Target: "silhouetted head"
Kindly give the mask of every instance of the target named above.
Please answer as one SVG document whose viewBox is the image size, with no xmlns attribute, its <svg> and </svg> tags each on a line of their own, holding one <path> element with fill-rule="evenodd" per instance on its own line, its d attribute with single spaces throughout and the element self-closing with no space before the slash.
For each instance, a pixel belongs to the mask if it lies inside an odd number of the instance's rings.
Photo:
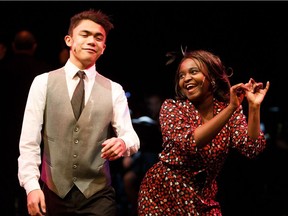
<svg viewBox="0 0 288 216">
<path fill-rule="evenodd" d="M 37 43 L 35 37 L 32 32 L 31 32 L 27 30 L 22 30 L 18 32 L 17 32 L 14 38 L 12 45 L 13 51 L 16 53 L 24 53 L 33 55 L 37 47 Z"/>
</svg>

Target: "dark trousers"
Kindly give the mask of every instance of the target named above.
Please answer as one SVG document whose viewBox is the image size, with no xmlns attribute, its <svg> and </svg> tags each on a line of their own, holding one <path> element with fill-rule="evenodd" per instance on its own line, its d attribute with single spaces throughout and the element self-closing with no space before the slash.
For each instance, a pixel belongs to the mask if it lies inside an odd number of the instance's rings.
<svg viewBox="0 0 288 216">
<path fill-rule="evenodd" d="M 94 195 L 87 199 L 75 185 L 71 190 L 66 196 L 65 198 L 61 198 L 52 191 L 44 183 L 43 190 L 45 195 L 45 199 L 47 211 L 46 216 L 74 216 L 78 215 L 85 216 L 116 216 L 117 207 L 115 199 L 115 192 L 114 188 L 110 186 L 94 194 Z"/>
</svg>

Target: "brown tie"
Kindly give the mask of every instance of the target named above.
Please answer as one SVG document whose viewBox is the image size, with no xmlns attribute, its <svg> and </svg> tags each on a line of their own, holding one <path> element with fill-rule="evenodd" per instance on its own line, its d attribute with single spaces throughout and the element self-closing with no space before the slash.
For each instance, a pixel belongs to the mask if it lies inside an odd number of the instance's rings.
<svg viewBox="0 0 288 216">
<path fill-rule="evenodd" d="M 76 87 L 72 97 L 71 102 L 74 114 L 77 121 L 84 107 L 85 103 L 85 97 L 84 82 L 85 72 L 83 71 L 78 71 L 76 75 L 81 79 Z"/>
</svg>

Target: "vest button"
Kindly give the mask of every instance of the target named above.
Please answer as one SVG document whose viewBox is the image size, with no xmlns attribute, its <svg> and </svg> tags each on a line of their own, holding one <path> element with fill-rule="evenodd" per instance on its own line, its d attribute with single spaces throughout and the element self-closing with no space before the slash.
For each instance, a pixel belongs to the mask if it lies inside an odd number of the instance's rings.
<svg viewBox="0 0 288 216">
<path fill-rule="evenodd" d="M 79 143 L 79 140 L 77 139 L 75 139 L 74 143 L 77 144 Z"/>
<path fill-rule="evenodd" d="M 75 132 L 78 132 L 79 131 L 79 127 L 75 127 Z"/>
<path fill-rule="evenodd" d="M 74 182 L 78 181 L 77 180 L 76 176 L 75 178 L 74 176 L 72 180 L 74 181 L 72 182 Z"/>
<path fill-rule="evenodd" d="M 75 165 L 74 163 L 73 168 L 76 169 L 77 167 L 76 163 Z"/>
<path fill-rule="evenodd" d="M 77 156 L 77 154 L 74 154 L 73 157 L 76 158 Z"/>
</svg>

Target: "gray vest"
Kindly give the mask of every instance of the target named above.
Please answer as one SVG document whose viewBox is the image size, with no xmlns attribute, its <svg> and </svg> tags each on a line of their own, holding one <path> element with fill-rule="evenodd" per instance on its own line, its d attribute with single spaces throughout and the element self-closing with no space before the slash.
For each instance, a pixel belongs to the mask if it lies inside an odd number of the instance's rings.
<svg viewBox="0 0 288 216">
<path fill-rule="evenodd" d="M 49 188 L 62 198 L 67 194 L 75 184 L 88 199 L 92 195 L 106 186 L 111 184 L 111 179 L 109 166 L 109 162 L 101 158 L 101 145 L 106 139 L 111 137 L 112 131 L 111 125 L 112 109 L 112 104 L 111 85 L 108 79 L 97 73 L 91 94 L 77 122 L 75 119 L 72 108 L 67 88 L 65 73 L 63 68 L 50 72 L 48 78 L 46 104 L 44 115 L 43 136 L 44 145 L 41 178 Z"/>
</svg>

